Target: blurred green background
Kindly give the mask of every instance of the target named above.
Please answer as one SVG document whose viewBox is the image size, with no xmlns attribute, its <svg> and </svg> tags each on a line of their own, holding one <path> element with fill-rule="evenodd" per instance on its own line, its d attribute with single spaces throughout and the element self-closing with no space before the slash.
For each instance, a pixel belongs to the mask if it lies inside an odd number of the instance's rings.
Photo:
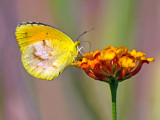
<svg viewBox="0 0 160 120">
<path fill-rule="evenodd" d="M 40 80 L 29 75 L 22 65 L 20 55 L 20 51 L 14 34 L 17 23 L 28 21 L 42 22 L 56 27 L 63 31 L 74 40 L 83 32 L 93 27 L 96 29 L 81 37 L 81 41 L 91 41 L 91 51 L 99 49 L 101 50 L 105 47 L 111 45 L 117 47 L 122 45 L 128 47 L 129 50 L 136 49 L 145 52 L 148 57 L 155 57 L 156 61 L 148 65 L 146 64 L 143 66 L 139 74 L 128 80 L 123 82 L 119 85 L 117 98 L 118 120 L 160 120 L 160 73 L 160 59 L 159 61 L 160 52 L 160 1 L 156 0 L 77 0 L 1 0 L 0 3 L 0 109 L 0 120 L 111 120 L 111 99 L 109 87 L 106 83 L 94 80 L 90 78 L 81 70 L 72 66 L 68 67 L 59 77 L 52 81 Z M 86 50 L 88 50 L 89 45 L 84 44 Z"/>
</svg>

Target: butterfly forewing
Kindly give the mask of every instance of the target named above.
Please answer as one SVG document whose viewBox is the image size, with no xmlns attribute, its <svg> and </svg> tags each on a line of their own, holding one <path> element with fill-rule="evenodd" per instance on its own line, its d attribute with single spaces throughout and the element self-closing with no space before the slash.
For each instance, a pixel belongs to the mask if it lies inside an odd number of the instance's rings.
<svg viewBox="0 0 160 120">
<path fill-rule="evenodd" d="M 50 26 L 40 23 L 22 23 L 17 27 L 16 32 L 16 37 L 22 53 L 22 62 L 27 71 L 34 76 L 38 78 L 44 79 L 51 80 L 58 76 L 65 68 L 73 62 L 75 56 L 77 56 L 78 52 L 76 47 L 72 40 L 66 35 L 62 32 Z"/>
</svg>

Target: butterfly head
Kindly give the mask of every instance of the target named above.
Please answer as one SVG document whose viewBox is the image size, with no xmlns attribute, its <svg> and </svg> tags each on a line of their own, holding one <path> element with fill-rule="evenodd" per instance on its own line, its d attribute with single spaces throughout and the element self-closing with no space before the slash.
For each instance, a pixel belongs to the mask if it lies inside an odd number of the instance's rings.
<svg viewBox="0 0 160 120">
<path fill-rule="evenodd" d="M 75 47 L 78 47 L 80 45 L 80 41 L 75 41 Z"/>
<path fill-rule="evenodd" d="M 80 45 L 80 41 L 75 41 L 74 46 L 74 47 L 71 53 L 74 59 L 77 58 L 78 54 L 79 47 L 78 46 Z"/>
</svg>

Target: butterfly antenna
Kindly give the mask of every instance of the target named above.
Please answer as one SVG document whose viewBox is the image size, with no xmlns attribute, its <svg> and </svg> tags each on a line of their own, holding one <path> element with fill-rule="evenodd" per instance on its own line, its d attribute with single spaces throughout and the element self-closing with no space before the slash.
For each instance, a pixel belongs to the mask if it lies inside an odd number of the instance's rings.
<svg viewBox="0 0 160 120">
<path fill-rule="evenodd" d="M 83 32 L 84 33 L 80 34 L 76 40 L 77 41 L 78 41 L 80 37 L 89 32 L 95 29 L 96 28 L 92 28 L 88 30 Z"/>
</svg>

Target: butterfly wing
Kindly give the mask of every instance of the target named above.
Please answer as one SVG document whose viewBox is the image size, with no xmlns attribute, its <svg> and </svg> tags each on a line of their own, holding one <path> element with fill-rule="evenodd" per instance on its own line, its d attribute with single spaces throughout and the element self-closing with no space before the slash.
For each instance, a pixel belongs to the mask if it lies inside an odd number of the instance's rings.
<svg viewBox="0 0 160 120">
<path fill-rule="evenodd" d="M 47 25 L 40 23 L 36 23 L 34 22 L 30 23 L 26 22 L 28 23 L 21 23 L 16 29 L 16 38 L 20 47 L 20 49 L 22 53 L 22 62 L 27 71 L 35 77 L 43 79 L 51 80 L 55 78 L 61 73 L 62 73 L 65 68 L 73 62 L 74 58 L 78 56 L 77 44 L 76 44 L 66 35 L 62 32 L 48 25 Z"/>
</svg>

